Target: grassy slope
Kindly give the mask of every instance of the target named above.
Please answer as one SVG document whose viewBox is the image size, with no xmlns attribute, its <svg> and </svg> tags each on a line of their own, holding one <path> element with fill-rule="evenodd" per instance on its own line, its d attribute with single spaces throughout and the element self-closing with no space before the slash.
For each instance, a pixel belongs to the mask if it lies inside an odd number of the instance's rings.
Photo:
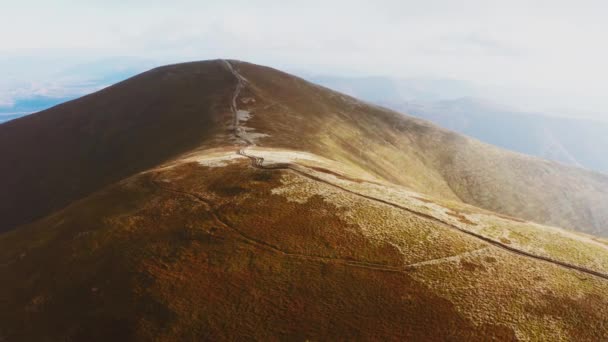
<svg viewBox="0 0 608 342">
<path fill-rule="evenodd" d="M 467 231 L 481 235 L 515 248 L 541 256 L 588 268 L 592 270 L 608 274 L 608 247 L 603 241 L 592 236 L 537 224 L 491 212 L 455 201 L 440 200 L 388 183 L 379 182 L 371 175 L 332 161 L 317 157 L 312 159 L 307 155 L 296 152 L 255 147 L 247 149 L 248 154 L 263 157 L 266 165 L 277 165 L 283 163 L 296 163 L 300 171 L 315 178 L 328 182 L 337 187 L 393 204 L 413 212 L 433 217 L 445 223 Z M 379 231 L 389 229 L 386 222 L 378 222 Z"/>
<path fill-rule="evenodd" d="M 243 159 L 212 167 L 189 163 L 135 176 L 30 225 L 0 236 L 0 276 L 3 280 L 0 317 L 0 335 L 9 340 L 73 339 L 104 340 L 111 338 L 174 339 L 283 338 L 312 339 L 350 338 L 391 340 L 456 338 L 469 340 L 531 338 L 594 340 L 602 338 L 607 331 L 608 282 L 545 263 L 514 255 L 410 213 L 349 194 L 286 171 L 253 170 Z"/>
<path fill-rule="evenodd" d="M 353 164 L 387 180 L 440 198 L 459 199 L 467 203 L 504 214 L 600 235 L 606 235 L 608 223 L 608 177 L 596 173 L 506 151 L 442 129 L 427 122 L 364 103 L 275 70 L 246 63 L 239 63 L 238 68 L 243 76 L 249 80 L 249 91 L 258 101 L 251 109 L 260 113 L 248 122 L 248 126 L 271 136 L 259 141 L 262 146 L 287 148 L 307 151 L 343 162 Z"/>
</svg>

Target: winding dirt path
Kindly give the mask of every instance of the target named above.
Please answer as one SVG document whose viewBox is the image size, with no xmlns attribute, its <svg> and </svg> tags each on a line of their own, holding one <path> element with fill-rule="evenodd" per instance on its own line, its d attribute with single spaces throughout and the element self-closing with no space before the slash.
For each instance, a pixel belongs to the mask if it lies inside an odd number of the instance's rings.
<svg viewBox="0 0 608 342">
<path fill-rule="evenodd" d="M 420 212 L 411 209 L 389 201 L 364 194 L 354 191 L 303 171 L 299 169 L 300 165 L 291 163 L 284 163 L 267 166 L 264 165 L 264 158 L 248 154 L 245 149 L 256 145 L 243 137 L 238 126 L 238 120 L 237 113 L 238 109 L 237 102 L 238 97 L 241 91 L 245 86 L 246 81 L 233 67 L 229 61 L 223 60 L 227 68 L 234 76 L 237 80 L 237 85 L 233 97 L 231 107 L 234 117 L 234 132 L 236 137 L 243 142 L 246 146 L 237 151 L 238 154 L 250 159 L 252 167 L 267 170 L 288 170 L 315 181 L 320 182 L 354 195 L 363 198 L 390 206 L 398 209 L 403 210 L 443 226 L 483 241 L 498 248 L 511 252 L 517 255 L 530 258 L 597 277 L 608 280 L 608 274 L 600 272 L 580 266 L 557 260 L 518 249 L 503 243 L 474 232 L 469 231 L 430 215 Z"/>
<path fill-rule="evenodd" d="M 238 110 L 237 100 L 240 94 L 246 83 L 246 79 L 235 70 L 230 62 L 226 60 L 222 60 L 222 61 L 228 70 L 237 80 L 237 84 L 232 97 L 230 107 L 233 114 L 233 130 L 234 136 L 244 144 L 248 146 L 255 146 L 255 143 L 247 138 L 243 133 L 242 129 L 239 125 Z"/>
<path fill-rule="evenodd" d="M 474 232 L 469 231 L 430 215 L 420 212 L 411 209 L 389 201 L 360 193 L 330 182 L 321 178 L 302 171 L 296 168 L 301 165 L 285 164 L 279 164 L 271 166 L 263 166 L 263 158 L 249 155 L 243 149 L 239 149 L 238 153 L 250 159 L 252 166 L 260 169 L 271 170 L 288 170 L 315 181 L 320 182 L 343 191 L 366 199 L 384 204 L 398 209 L 406 211 L 420 217 L 431 221 L 445 227 L 456 230 L 462 233 L 476 238 L 501 249 L 523 256 L 550 263 L 559 266 L 598 277 L 608 280 L 608 275 L 600 272 L 576 265 L 564 262 L 518 249 L 503 243 Z"/>
</svg>

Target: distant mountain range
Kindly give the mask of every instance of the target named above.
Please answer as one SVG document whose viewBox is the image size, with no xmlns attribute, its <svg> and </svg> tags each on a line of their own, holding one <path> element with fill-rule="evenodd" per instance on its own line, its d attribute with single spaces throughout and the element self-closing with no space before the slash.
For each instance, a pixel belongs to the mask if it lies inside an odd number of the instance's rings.
<svg viewBox="0 0 608 342">
<path fill-rule="evenodd" d="M 10 106 L 0 107 L 0 123 L 15 119 L 22 116 L 48 108 L 72 99 L 75 97 L 57 97 L 59 98 L 52 97 L 34 96 L 29 98 L 24 98 L 16 100 L 15 103 Z"/>
<path fill-rule="evenodd" d="M 465 82 L 445 80 L 395 80 L 381 77 L 365 78 L 311 77 L 314 81 L 368 101 L 433 122 L 440 126 L 506 149 L 601 172 L 608 173 L 608 122 L 583 118 L 570 118 L 522 111 L 482 99 L 468 96 L 477 92 Z"/>
<path fill-rule="evenodd" d="M 58 66 L 58 71 L 45 75 L 43 79 L 21 79 L 14 87 L 20 90 L 17 95 L 10 99 L 10 104 L 0 104 L 0 123 L 15 119 L 19 117 L 50 108 L 56 105 L 82 96 L 123 80 L 151 67 L 155 63 L 144 59 L 120 57 L 97 60 L 87 63 L 70 66 Z M 12 89 L 10 84 L 4 84 L 0 91 L 11 93 Z M 44 59 L 38 61 L 38 64 L 45 64 Z M 10 65 L 4 67 L 10 69 Z"/>
<path fill-rule="evenodd" d="M 386 104 L 390 107 L 433 122 L 441 126 L 507 149 L 543 158 L 602 172 L 608 174 L 608 122 L 587 119 L 559 117 L 514 111 L 488 104 L 482 101 L 469 98 L 427 103 L 418 103 Z"/>
</svg>

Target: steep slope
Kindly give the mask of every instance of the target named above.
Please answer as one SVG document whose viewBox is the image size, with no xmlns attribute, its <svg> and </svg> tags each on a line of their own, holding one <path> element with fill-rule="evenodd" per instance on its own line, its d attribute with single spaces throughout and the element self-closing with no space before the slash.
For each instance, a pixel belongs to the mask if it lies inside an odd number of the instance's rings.
<svg viewBox="0 0 608 342">
<path fill-rule="evenodd" d="M 178 154 L 203 144 L 218 145 L 224 144 L 207 139 L 212 136 L 221 137 L 222 130 L 228 134 L 228 128 L 221 125 L 230 119 L 221 117 L 226 114 L 234 79 L 217 62 L 202 62 L 153 70 L 89 96 L 66 103 L 42 112 L 2 124 L 0 130 L 0 232 L 8 230 L 19 224 L 26 223 L 63 207 L 72 201 L 98 190 L 111 183 L 155 165 Z"/>
<path fill-rule="evenodd" d="M 0 113 L 0 124 L 4 122 L 18 118 L 26 114 L 24 113 L 13 113 L 9 112 L 7 113 Z"/>
<path fill-rule="evenodd" d="M 373 106 L 274 70 L 241 62 L 238 67 L 242 76 L 249 81 L 243 96 L 252 96 L 258 101 L 250 108 L 253 116 L 246 126 L 269 135 L 258 140 L 264 146 L 306 151 L 358 167 L 391 182 L 442 198 L 457 199 L 490 210 L 539 222 L 602 235 L 608 235 L 608 177 L 592 172 L 506 151 L 439 128 L 425 121 L 413 118 L 379 107 Z M 259 110 L 264 115 L 254 115 Z"/>
<path fill-rule="evenodd" d="M 555 117 L 506 109 L 497 105 L 487 104 L 475 99 L 464 98 L 455 100 L 418 104 L 394 104 L 390 107 L 430 121 L 448 129 L 473 137 L 485 142 L 511 150 L 571 165 L 583 167 L 608 174 L 608 161 L 605 157 L 605 152 L 608 147 L 608 122 L 596 121 L 583 118 L 573 118 Z"/>
<path fill-rule="evenodd" d="M 453 80 L 396 79 L 389 77 L 367 77 L 307 76 L 309 80 L 360 99 L 384 106 L 393 110 L 426 120 L 445 128 L 502 148 L 546 159 L 608 174 L 608 160 L 605 156 L 605 152 L 608 148 L 608 121 L 582 117 L 563 117 L 551 112 L 529 112 L 486 100 L 489 94 L 486 88 L 477 88 L 466 82 Z M 574 110 L 570 110 L 571 114 L 579 114 Z M 519 103 L 512 104 L 521 107 Z"/>
</svg>

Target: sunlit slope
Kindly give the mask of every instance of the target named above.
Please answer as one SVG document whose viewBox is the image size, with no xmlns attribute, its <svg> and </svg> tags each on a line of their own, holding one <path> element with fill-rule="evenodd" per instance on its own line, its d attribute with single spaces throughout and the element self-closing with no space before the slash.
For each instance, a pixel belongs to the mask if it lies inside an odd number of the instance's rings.
<svg viewBox="0 0 608 342">
<path fill-rule="evenodd" d="M 505 236 L 496 236 L 489 230 L 483 234 L 511 246 L 524 247 L 533 255 L 543 255 L 604 273 L 608 270 L 608 246 L 584 236 L 552 229 L 548 240 L 542 227 L 501 217 L 469 207 L 437 202 L 404 188 L 388 185 L 368 174 L 318 156 L 256 147 L 245 152 L 265 159 L 262 166 L 253 167 L 249 159 L 221 149 L 199 151 L 174 162 L 130 178 L 75 203 L 49 217 L 0 236 L 0 304 L 0 331 L 4 340 L 67 340 L 150 339 L 161 340 L 278 339 L 487 340 L 540 339 L 594 341 L 608 336 L 608 279 L 502 248 L 460 230 L 479 231 L 494 223 Z M 551 244 L 566 244 L 567 248 L 554 253 Z"/>
<path fill-rule="evenodd" d="M 254 99 L 240 105 L 252 111 L 253 115 L 246 125 L 269 136 L 259 138 L 259 144 L 268 147 L 281 147 L 307 151 L 359 167 L 391 182 L 441 198 L 458 200 L 494 211 L 539 222 L 602 235 L 608 235 L 608 177 L 596 173 L 503 150 L 440 128 L 430 123 L 362 102 L 276 70 L 245 63 L 233 63 L 248 83 L 242 95 Z"/>
</svg>

